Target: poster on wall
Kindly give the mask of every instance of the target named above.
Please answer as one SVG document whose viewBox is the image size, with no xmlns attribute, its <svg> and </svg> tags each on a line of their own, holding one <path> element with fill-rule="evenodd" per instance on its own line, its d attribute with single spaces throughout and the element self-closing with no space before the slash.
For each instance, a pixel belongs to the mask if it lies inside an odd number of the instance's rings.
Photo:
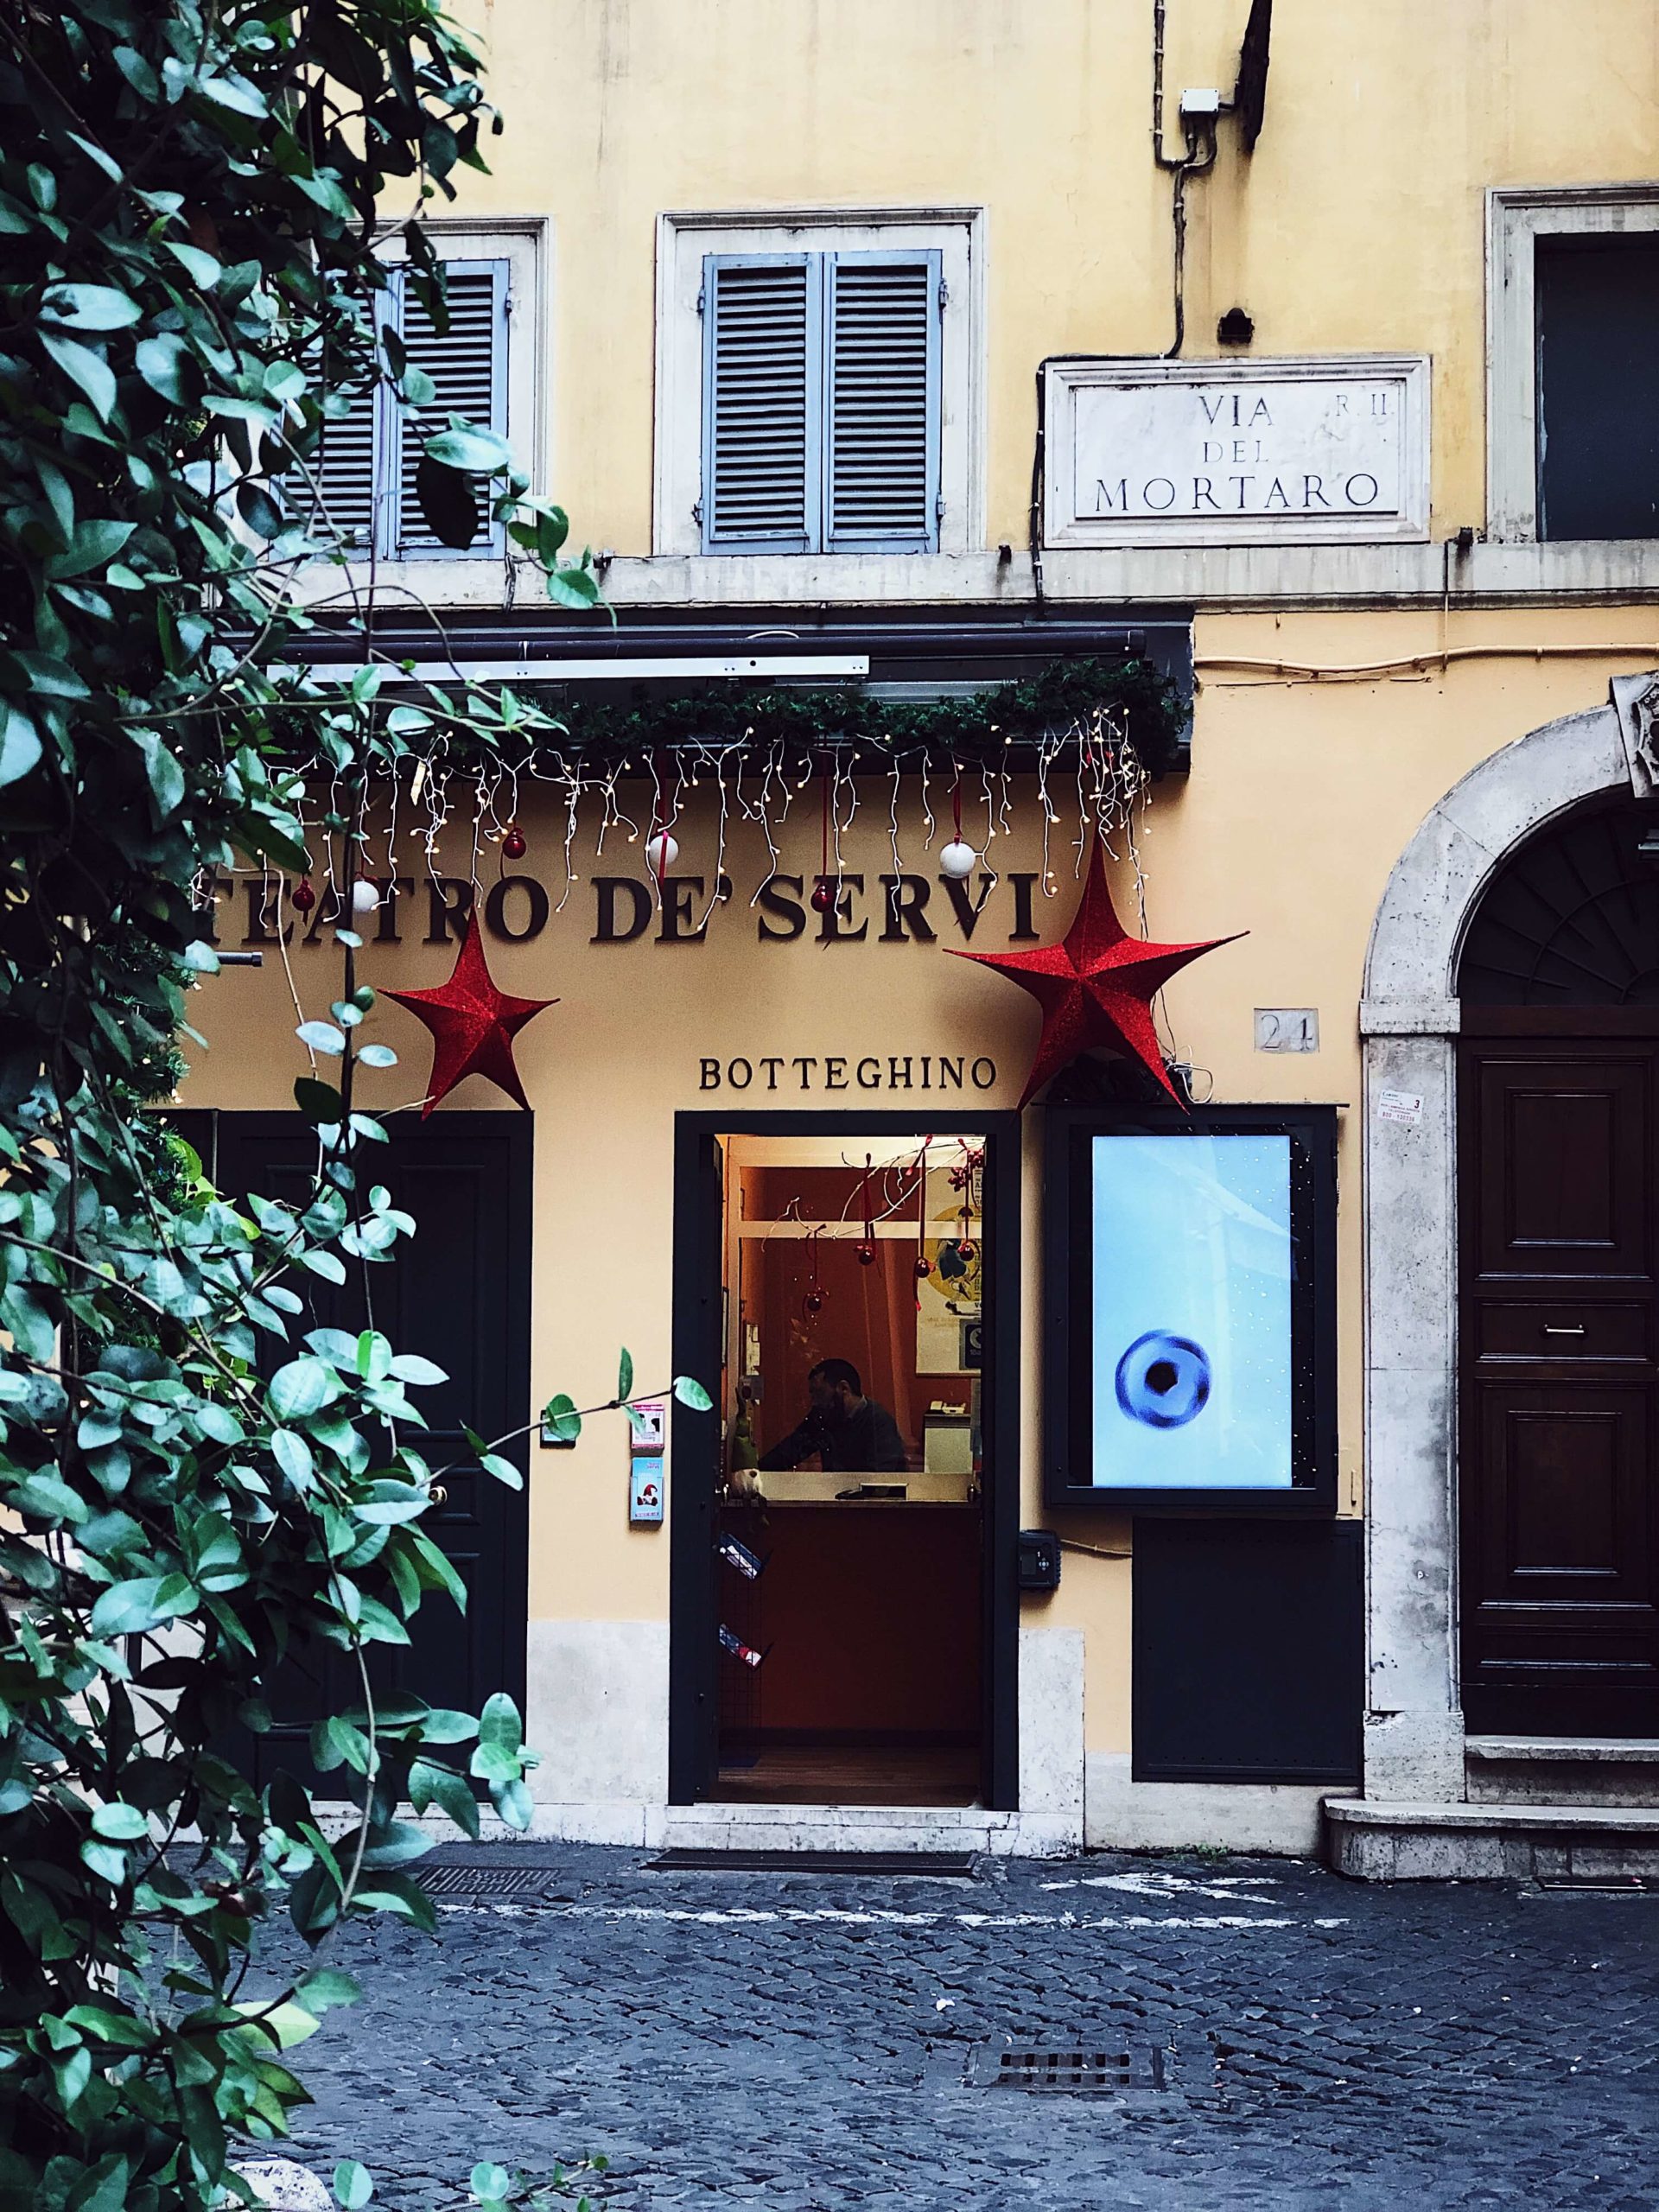
<svg viewBox="0 0 1659 2212">
<path fill-rule="evenodd" d="M 1282 1131 L 1215 1134 L 1096 1134 L 1090 1141 L 1092 1486 L 1111 1490 L 1288 1491 L 1295 1480 L 1291 1139 Z"/>
</svg>

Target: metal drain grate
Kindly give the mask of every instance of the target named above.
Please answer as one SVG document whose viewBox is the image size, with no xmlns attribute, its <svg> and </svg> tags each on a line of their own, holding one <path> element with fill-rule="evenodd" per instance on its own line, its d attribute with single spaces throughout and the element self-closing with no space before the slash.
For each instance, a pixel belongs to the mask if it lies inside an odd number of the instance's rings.
<svg viewBox="0 0 1659 2212">
<path fill-rule="evenodd" d="M 495 1895 L 518 1893 L 545 1886 L 552 1878 L 547 1868 L 489 1866 L 452 1863 L 430 1866 L 419 1873 L 422 1886 L 431 1895 L 474 1894 Z"/>
<path fill-rule="evenodd" d="M 987 2086 L 1033 2091 L 1095 2094 L 1120 2093 L 1129 2086 L 1131 2063 L 1128 2052 L 1107 2050 L 1007 2050 L 996 2054 L 995 2071 L 987 2080 Z"/>
<path fill-rule="evenodd" d="M 827 1850 L 730 1850 L 701 1847 L 677 1847 L 664 1850 L 646 1863 L 646 1871 L 830 1874 L 970 1879 L 976 1875 L 976 1854 L 971 1852 L 858 1852 Z"/>
</svg>

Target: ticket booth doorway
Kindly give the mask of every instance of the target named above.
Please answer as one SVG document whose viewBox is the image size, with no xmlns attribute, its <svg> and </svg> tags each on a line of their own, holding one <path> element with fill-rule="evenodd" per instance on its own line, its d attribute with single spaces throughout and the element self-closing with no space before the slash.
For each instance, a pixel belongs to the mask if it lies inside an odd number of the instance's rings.
<svg viewBox="0 0 1659 2212">
<path fill-rule="evenodd" d="M 671 1478 L 671 1794 L 676 1802 L 1013 1806 L 1016 1655 L 1018 1122 L 1003 1115 L 928 1127 L 911 1116 L 680 1116 L 677 1163 L 675 1367 L 707 1382 L 715 1414 L 676 1411 Z"/>
</svg>

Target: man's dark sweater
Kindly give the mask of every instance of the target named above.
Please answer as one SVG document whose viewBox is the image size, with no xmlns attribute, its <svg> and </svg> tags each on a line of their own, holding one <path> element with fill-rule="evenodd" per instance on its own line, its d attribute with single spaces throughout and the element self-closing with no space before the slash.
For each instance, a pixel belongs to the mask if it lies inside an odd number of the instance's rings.
<svg viewBox="0 0 1659 2212">
<path fill-rule="evenodd" d="M 758 1464 L 763 1471 L 791 1469 L 816 1453 L 825 1472 L 905 1472 L 909 1465 L 906 1447 L 892 1413 L 867 1397 L 841 1421 L 832 1423 L 814 1411 L 794 1431 L 761 1456 Z"/>
</svg>

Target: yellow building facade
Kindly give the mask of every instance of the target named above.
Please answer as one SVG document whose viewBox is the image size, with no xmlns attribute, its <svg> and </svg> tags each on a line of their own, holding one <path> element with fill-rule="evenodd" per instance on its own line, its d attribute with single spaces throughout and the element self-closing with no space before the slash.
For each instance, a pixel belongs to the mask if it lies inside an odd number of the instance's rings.
<svg viewBox="0 0 1659 2212">
<path fill-rule="evenodd" d="M 562 707 L 640 708 L 604 759 L 550 742 L 516 779 L 413 757 L 359 865 L 387 887 L 359 960 L 377 992 L 442 986 L 471 896 L 499 989 L 550 1005 L 514 1040 L 529 1114 L 474 1074 L 429 1118 L 391 1111 L 397 1173 L 428 1180 L 457 1256 L 406 1317 L 424 1351 L 472 1329 L 517 1426 L 556 1392 L 604 1402 L 625 1342 L 642 1386 L 700 1363 L 714 1409 L 678 1408 L 655 1478 L 620 1415 L 527 1453 L 523 1502 L 455 1516 L 476 1574 L 467 1662 L 524 1693 L 543 1831 L 656 1844 L 1315 1847 L 1355 1873 L 1517 1871 L 1641 1846 L 1659 1709 L 1655 901 L 1651 672 L 1659 667 L 1659 451 L 1643 423 L 1649 281 L 1659 261 L 1659 27 L 1633 0 L 1406 0 L 1388 9 L 1262 0 L 596 0 L 558 10 L 487 0 L 480 26 L 505 130 L 434 224 L 479 315 L 435 360 L 596 548 L 613 622 L 554 607 L 505 547 L 448 550 L 372 482 L 354 570 L 391 657 Z M 1242 935 L 1170 976 L 1157 1033 L 1187 1116 L 1087 1061 L 1020 1110 L 1044 1014 L 1014 980 L 948 952 L 1022 953 L 1066 937 L 1127 728 L 1115 705 L 996 758 L 842 743 L 832 702 L 957 702 L 1079 661 L 1156 663 L 1191 716 L 1179 754 L 1107 821 L 1106 879 L 1129 931 L 1179 944 Z M 1204 1479 L 1109 1466 L 1106 1287 L 1145 1230 L 1149 1330 L 1170 1252 L 1213 1273 L 1232 1231 L 1177 1210 L 1164 1240 L 1109 1210 L 1108 1149 L 1062 1176 L 1065 1145 L 1241 1141 L 1290 1173 L 1272 1279 L 1284 1340 L 1237 1339 L 1277 1376 L 1271 1476 L 1219 1475 L 1254 1415 L 1212 1344 L 1202 1389 L 1230 1425 Z M 210 893 L 220 950 L 259 956 L 202 983 L 185 1105 L 230 1176 L 277 1173 L 301 1020 L 338 994 L 330 869 L 316 847 L 321 905 L 228 872 Z M 806 1369 L 852 1346 L 894 1403 L 906 1457 L 748 1471 L 806 1409 Z M 374 1110 L 422 1099 L 429 1042 L 412 1014 L 382 1001 L 365 1031 L 400 1056 L 357 1079 Z M 798 740 L 713 742 L 697 715 L 779 685 L 823 705 Z M 467 1150 L 486 1119 L 529 1128 L 502 1152 Z M 1302 1188 L 1329 1154 L 1332 1219 Z"/>
</svg>

